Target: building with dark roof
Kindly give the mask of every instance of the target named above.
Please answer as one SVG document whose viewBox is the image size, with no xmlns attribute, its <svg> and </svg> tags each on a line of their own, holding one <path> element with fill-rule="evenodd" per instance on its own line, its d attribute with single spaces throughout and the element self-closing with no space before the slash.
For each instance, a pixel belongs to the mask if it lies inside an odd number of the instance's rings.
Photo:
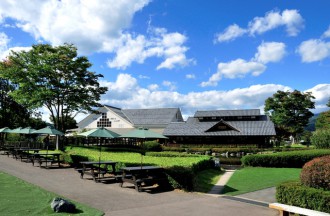
<svg viewBox="0 0 330 216">
<path fill-rule="evenodd" d="M 97 110 L 99 114 L 91 114 L 78 123 L 79 130 L 86 129 L 92 129 L 100 127 L 104 127 L 110 129 L 115 132 L 122 134 L 127 132 L 135 128 L 149 128 L 149 129 L 162 134 L 167 125 L 173 122 L 183 122 L 182 114 L 179 108 L 165 108 L 143 109 L 123 109 L 111 106 L 105 105 Z"/>
<path fill-rule="evenodd" d="M 171 142 L 183 144 L 217 144 L 226 146 L 253 145 L 264 146 L 268 144 L 271 137 L 276 135 L 274 124 L 270 120 L 268 116 L 260 114 L 260 110 L 256 109 L 248 109 L 246 110 L 224 110 L 202 111 L 197 111 L 193 117 L 189 117 L 186 122 L 171 122 L 166 128 L 163 133 L 163 135 L 169 137 Z"/>
</svg>

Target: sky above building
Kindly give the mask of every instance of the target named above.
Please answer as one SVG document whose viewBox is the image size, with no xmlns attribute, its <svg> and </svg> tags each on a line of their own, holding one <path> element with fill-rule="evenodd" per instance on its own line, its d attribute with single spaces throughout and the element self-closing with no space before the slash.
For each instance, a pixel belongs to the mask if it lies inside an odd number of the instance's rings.
<svg viewBox="0 0 330 216">
<path fill-rule="evenodd" d="M 197 110 L 228 109 L 263 109 L 265 100 L 279 90 L 286 91 L 298 90 L 304 92 L 311 92 L 315 98 L 316 108 L 313 112 L 317 113 L 327 109 L 326 104 L 330 97 L 330 2 L 326 0 L 303 1 L 253 0 L 234 0 L 230 1 L 220 0 L 93 0 L 0 0 L 0 54 L 3 60 L 10 51 L 29 50 L 33 44 L 48 43 L 55 46 L 70 43 L 77 45 L 79 54 L 87 56 L 93 65 L 91 70 L 104 76 L 100 81 L 101 85 L 108 87 L 108 92 L 102 96 L 101 103 L 122 108 L 144 108 L 179 107 L 185 117 L 191 115 Z M 47 112 L 43 109 L 45 119 Z"/>
</svg>

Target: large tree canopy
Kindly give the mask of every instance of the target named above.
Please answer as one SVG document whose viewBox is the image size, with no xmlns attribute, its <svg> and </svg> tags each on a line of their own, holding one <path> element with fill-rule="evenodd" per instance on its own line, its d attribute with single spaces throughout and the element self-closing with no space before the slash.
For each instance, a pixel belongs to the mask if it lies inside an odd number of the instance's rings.
<svg viewBox="0 0 330 216">
<path fill-rule="evenodd" d="M 31 51 L 12 52 L 5 61 L 1 63 L 0 77 L 8 79 L 18 86 L 10 95 L 19 103 L 31 109 L 35 109 L 43 107 L 48 109 L 51 115 L 52 121 L 57 129 L 65 131 L 65 123 L 67 118 L 71 117 L 75 113 L 83 111 L 92 111 L 94 107 L 100 106 L 99 101 L 101 95 L 107 91 L 107 87 L 100 87 L 98 80 L 102 75 L 89 71 L 91 64 L 86 56 L 78 56 L 76 47 L 72 45 L 68 44 L 54 47 L 46 44 L 33 45 Z"/>
<path fill-rule="evenodd" d="M 293 92 L 285 91 L 278 91 L 271 97 L 265 100 L 265 106 L 264 110 L 266 114 L 270 116 L 276 127 L 278 135 L 283 136 L 288 135 L 292 135 L 295 137 L 298 133 L 302 133 L 305 127 L 308 123 L 309 118 L 313 116 L 313 113 L 309 110 L 315 108 L 315 104 L 312 100 L 314 98 L 310 92 L 305 93 L 295 90 Z"/>
</svg>

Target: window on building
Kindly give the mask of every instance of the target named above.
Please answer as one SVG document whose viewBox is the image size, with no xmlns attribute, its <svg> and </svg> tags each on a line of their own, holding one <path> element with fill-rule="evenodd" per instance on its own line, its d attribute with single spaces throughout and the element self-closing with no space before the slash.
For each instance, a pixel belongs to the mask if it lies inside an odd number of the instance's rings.
<svg viewBox="0 0 330 216">
<path fill-rule="evenodd" d="M 107 114 L 106 113 L 102 113 L 102 116 L 97 123 L 97 127 L 111 127 L 111 121 L 107 118 Z"/>
</svg>

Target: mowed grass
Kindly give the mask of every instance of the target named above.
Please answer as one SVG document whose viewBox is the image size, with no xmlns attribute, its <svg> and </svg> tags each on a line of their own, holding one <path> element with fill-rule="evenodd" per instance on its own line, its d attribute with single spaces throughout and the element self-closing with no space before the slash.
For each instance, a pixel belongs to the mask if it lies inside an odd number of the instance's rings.
<svg viewBox="0 0 330 216">
<path fill-rule="evenodd" d="M 294 180 L 298 180 L 300 175 L 301 169 L 297 168 L 271 168 L 251 167 L 247 167 L 236 171 L 235 172 L 226 185 L 224 189 L 223 193 L 227 195 L 236 195 L 255 191 L 267 188 L 276 186 L 283 182 Z"/>
<path fill-rule="evenodd" d="M 0 172 L 0 211 L 0 215 L 13 216 L 18 216 L 22 215 L 26 216 L 45 215 L 58 215 L 56 216 L 65 215 L 94 215 L 92 216 L 104 215 L 104 213 L 98 210 L 81 204 L 76 202 L 73 202 L 76 206 L 78 210 L 75 214 L 61 213 L 57 213 L 52 210 L 50 206 L 52 199 L 59 196 L 53 193 L 44 190 L 37 186 L 33 185 L 15 177 L 2 172 Z"/>
</svg>

